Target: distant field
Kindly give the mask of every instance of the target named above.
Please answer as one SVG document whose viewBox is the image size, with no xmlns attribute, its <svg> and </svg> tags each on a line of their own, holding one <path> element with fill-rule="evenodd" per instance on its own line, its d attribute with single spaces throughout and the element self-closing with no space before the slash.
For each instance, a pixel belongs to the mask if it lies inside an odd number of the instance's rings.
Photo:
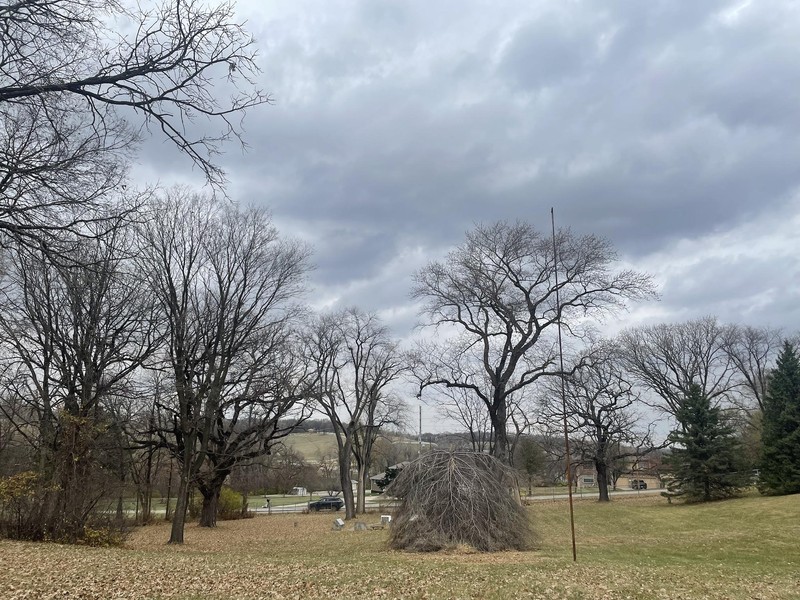
<svg viewBox="0 0 800 600">
<path fill-rule="evenodd" d="M 296 452 L 302 455 L 307 461 L 318 462 L 325 456 L 336 458 L 337 452 L 337 448 L 335 436 L 331 433 L 294 433 L 283 439 L 282 443 L 291 448 Z"/>
<path fill-rule="evenodd" d="M 800 496 L 776 498 L 753 497 L 698 506 L 669 505 L 661 497 L 621 498 L 605 506 L 591 500 L 576 501 L 578 564 L 572 564 L 566 502 L 558 501 L 536 503 L 529 508 L 539 538 L 536 551 L 480 554 L 465 551 L 423 555 L 391 551 L 386 548 L 387 531 L 331 531 L 332 515 L 277 515 L 220 524 L 215 531 L 188 526 L 184 547 L 167 547 L 168 524 L 161 523 L 135 531 L 125 548 L 103 549 L 0 541 L 0 598 L 174 598 L 178 599 L 335 598 L 401 598 L 684 599 L 800 599 Z M 379 515 L 367 515 L 365 522 L 376 522 Z"/>
<path fill-rule="evenodd" d="M 283 439 L 283 443 L 302 455 L 307 461 L 314 462 L 318 462 L 326 456 L 335 461 L 338 451 L 335 435 L 332 433 L 293 433 Z M 395 443 L 409 444 L 416 447 L 416 442 L 403 440 L 399 440 Z"/>
</svg>

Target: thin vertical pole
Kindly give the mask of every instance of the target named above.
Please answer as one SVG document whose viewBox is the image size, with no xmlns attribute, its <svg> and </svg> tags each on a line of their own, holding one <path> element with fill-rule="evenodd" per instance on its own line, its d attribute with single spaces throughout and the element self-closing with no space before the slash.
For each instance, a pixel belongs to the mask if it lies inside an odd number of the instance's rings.
<svg viewBox="0 0 800 600">
<path fill-rule="evenodd" d="M 170 456 L 170 467 L 168 480 L 167 493 L 166 505 L 165 514 L 165 520 L 170 520 L 170 504 L 171 490 L 173 470 L 173 462 Z"/>
<path fill-rule="evenodd" d="M 419 419 L 418 442 L 418 456 L 421 456 L 422 450 L 422 407 L 420 403 L 419 410 Z"/>
<path fill-rule="evenodd" d="M 574 515 L 570 450 L 567 421 L 566 398 L 564 371 L 560 310 L 560 300 L 558 276 L 558 258 L 556 242 L 556 236 L 554 220 L 554 210 L 551 206 L 551 218 L 553 249 L 555 284 L 556 290 L 556 308 L 558 320 L 557 324 L 558 334 L 559 354 L 561 377 L 561 394 L 564 438 L 566 457 L 566 472 L 568 487 L 568 492 L 570 515 L 571 538 L 572 546 L 573 561 L 577 562 L 576 540 L 575 533 Z"/>
</svg>

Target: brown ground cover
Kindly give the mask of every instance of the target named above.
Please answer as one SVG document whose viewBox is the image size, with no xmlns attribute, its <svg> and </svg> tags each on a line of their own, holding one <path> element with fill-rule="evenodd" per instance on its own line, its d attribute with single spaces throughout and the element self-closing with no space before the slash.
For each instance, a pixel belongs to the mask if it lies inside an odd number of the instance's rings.
<svg viewBox="0 0 800 600">
<path fill-rule="evenodd" d="M 465 548 L 453 552 L 421 555 L 388 550 L 387 531 L 332 531 L 333 515 L 273 515 L 244 521 L 224 522 L 214 531 L 189 525 L 184 546 L 167 546 L 168 527 L 164 523 L 136 530 L 123 548 L 95 548 L 0 541 L 0 598 L 175 598 L 179 599 L 334 598 L 427 598 L 756 599 L 800 598 L 800 496 L 777 498 L 747 498 L 703 506 L 667 505 L 662 498 L 619 499 L 606 506 L 587 500 L 576 505 L 579 563 L 571 563 L 565 502 L 539 503 L 530 508 L 538 538 L 536 551 L 480 554 Z M 363 521 L 376 523 L 379 515 L 369 515 Z"/>
</svg>

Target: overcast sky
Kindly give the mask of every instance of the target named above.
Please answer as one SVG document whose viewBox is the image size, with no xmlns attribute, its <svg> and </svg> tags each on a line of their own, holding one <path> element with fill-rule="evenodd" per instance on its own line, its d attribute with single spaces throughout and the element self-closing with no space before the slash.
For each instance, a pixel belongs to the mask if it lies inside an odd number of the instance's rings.
<svg viewBox="0 0 800 600">
<path fill-rule="evenodd" d="M 409 336 L 417 314 L 408 297 L 412 272 L 462 241 L 475 222 L 524 219 L 544 230 L 549 229 L 549 208 L 554 207 L 558 225 L 608 237 L 626 262 L 656 276 L 662 300 L 632 309 L 608 328 L 716 314 L 722 320 L 800 330 L 798 235 L 800 228 L 800 4 L 790 1 L 530 1 L 439 0 L 435 1 L 238 0 L 238 11 L 259 44 L 262 86 L 276 102 L 249 112 L 244 123 L 249 150 L 244 156 L 234 145 L 223 158 L 233 199 L 269 206 L 282 232 L 307 239 L 315 247 L 314 303 L 319 306 L 355 306 L 378 311 L 400 336 Z M 167 182 L 191 167 L 165 145 L 147 145 L 140 170 Z"/>
</svg>

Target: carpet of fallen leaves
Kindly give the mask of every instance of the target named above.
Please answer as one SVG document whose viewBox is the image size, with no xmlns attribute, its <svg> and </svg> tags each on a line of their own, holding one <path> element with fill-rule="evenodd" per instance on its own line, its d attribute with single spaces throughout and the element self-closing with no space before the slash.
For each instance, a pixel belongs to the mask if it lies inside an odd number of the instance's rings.
<svg viewBox="0 0 800 600">
<path fill-rule="evenodd" d="M 604 541 L 598 531 L 613 530 L 611 522 L 579 527 L 579 563 L 572 563 L 568 540 L 563 540 L 563 502 L 531 507 L 540 536 L 537 551 L 482 554 L 462 548 L 450 552 L 420 555 L 387 550 L 385 530 L 332 531 L 332 515 L 275 515 L 222 523 L 214 530 L 188 525 L 183 546 L 166 545 L 170 530 L 166 522 L 135 530 L 123 548 L 95 548 L 0 541 L 0 596 L 3 600 L 62 598 L 100 599 L 115 598 L 190 599 L 437 598 L 646 599 L 777 599 L 800 598 L 800 551 L 796 545 L 787 544 L 785 564 L 772 560 L 763 566 L 704 558 L 701 544 L 696 555 L 683 553 L 667 538 L 662 553 L 636 551 L 636 540 L 618 531 Z M 619 503 L 607 517 L 625 513 L 625 503 Z M 592 507 L 583 512 L 585 517 L 603 509 Z M 378 515 L 367 515 L 364 522 L 376 523 Z"/>
</svg>

